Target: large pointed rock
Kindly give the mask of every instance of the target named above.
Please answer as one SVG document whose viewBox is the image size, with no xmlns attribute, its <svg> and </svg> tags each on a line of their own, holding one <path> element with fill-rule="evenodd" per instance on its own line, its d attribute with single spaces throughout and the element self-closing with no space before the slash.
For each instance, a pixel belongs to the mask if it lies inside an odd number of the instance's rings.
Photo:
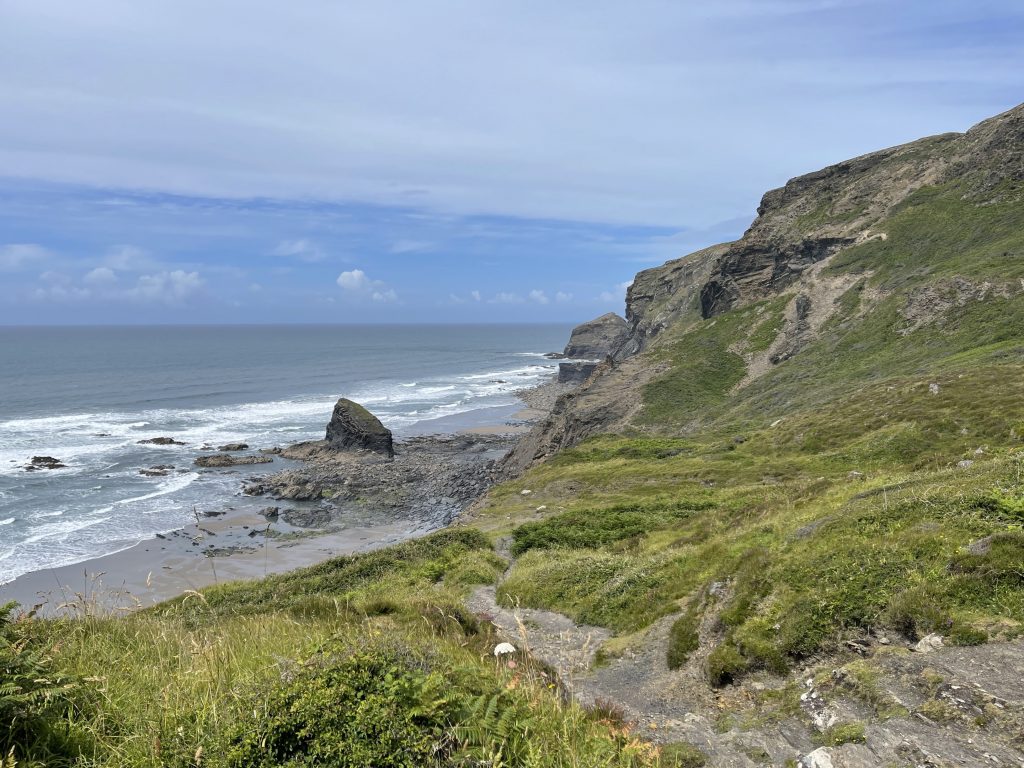
<svg viewBox="0 0 1024 768">
<path fill-rule="evenodd" d="M 342 398 L 337 401 L 326 431 L 326 440 L 330 447 L 337 450 L 366 450 L 393 457 L 394 453 L 392 433 L 375 416 L 362 406 L 346 398 Z"/>
</svg>

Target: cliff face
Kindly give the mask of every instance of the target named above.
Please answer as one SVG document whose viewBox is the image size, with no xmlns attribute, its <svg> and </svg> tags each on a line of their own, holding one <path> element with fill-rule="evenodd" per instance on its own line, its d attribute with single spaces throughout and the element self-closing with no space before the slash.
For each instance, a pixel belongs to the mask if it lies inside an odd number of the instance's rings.
<svg viewBox="0 0 1024 768">
<path fill-rule="evenodd" d="M 876 235 L 875 229 L 913 194 L 924 187 L 955 183 L 961 184 L 963 197 L 975 203 L 987 203 L 1007 193 L 1006 187 L 1024 179 L 1024 105 L 982 122 L 964 134 L 944 134 L 858 157 L 797 178 L 763 196 L 754 222 L 741 239 L 729 246 L 714 268 L 712 276 L 700 289 L 701 310 L 705 319 L 780 292 L 797 281 L 808 268 L 853 245 L 859 244 Z"/>
<path fill-rule="evenodd" d="M 1021 257 L 1013 249 L 1024 199 L 1024 105 L 983 122 L 963 134 L 944 134 L 858 157 L 796 178 L 763 196 L 755 220 L 739 241 L 710 247 L 638 274 L 626 295 L 626 334 L 610 362 L 563 401 L 508 462 L 512 472 L 590 435 L 627 429 L 663 430 L 669 427 L 645 415 L 645 386 L 676 368 L 680 377 L 709 378 L 728 368 L 721 397 L 742 389 L 815 343 L 844 313 L 843 328 L 858 327 L 889 301 L 906 323 L 895 334 L 912 333 L 973 302 L 1016 296 L 1021 287 L 997 260 Z M 773 301 L 772 315 L 753 314 L 725 337 L 713 366 L 680 365 L 678 341 L 695 329 L 712 329 L 715 319 L 757 304 L 759 314 Z M 683 398 L 661 406 L 685 410 L 693 400 Z M 698 343 L 684 360 L 707 354 Z M 994 261 L 986 253 L 1001 247 Z M 688 417 L 675 413 L 677 424 Z"/>
</svg>

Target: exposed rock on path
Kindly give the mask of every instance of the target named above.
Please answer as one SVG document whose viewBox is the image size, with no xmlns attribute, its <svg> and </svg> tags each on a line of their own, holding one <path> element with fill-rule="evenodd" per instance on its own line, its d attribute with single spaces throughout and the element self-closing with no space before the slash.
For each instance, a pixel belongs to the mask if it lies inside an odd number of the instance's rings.
<svg viewBox="0 0 1024 768">
<path fill-rule="evenodd" d="M 666 660 L 671 626 L 680 614 L 664 617 L 633 638 L 616 657 L 595 668 L 595 651 L 612 635 L 607 629 L 577 624 L 570 617 L 551 611 L 498 606 L 494 587 L 480 587 L 467 600 L 467 608 L 492 622 L 501 635 L 556 670 L 565 689 L 584 705 L 608 701 L 621 708 L 640 734 L 660 742 L 689 742 L 708 754 L 708 765 L 729 768 L 786 765 L 844 768 L 876 768 L 880 766 L 1024 766 L 1019 740 L 1024 717 L 1024 640 L 967 648 L 938 648 L 926 655 L 904 648 L 864 645 L 859 648 L 871 657 L 841 656 L 793 673 L 789 679 L 757 674 L 742 685 L 712 690 L 704 679 L 704 662 L 718 632 L 717 610 L 709 608 L 699 630 L 701 646 L 680 670 L 669 670 Z M 850 723 L 864 725 L 863 743 L 820 746 L 827 727 Z M 874 687 L 865 690 L 848 671 L 850 665 L 869 664 Z M 799 693 L 798 715 L 778 703 Z M 893 708 L 880 716 L 879 705 Z"/>
</svg>

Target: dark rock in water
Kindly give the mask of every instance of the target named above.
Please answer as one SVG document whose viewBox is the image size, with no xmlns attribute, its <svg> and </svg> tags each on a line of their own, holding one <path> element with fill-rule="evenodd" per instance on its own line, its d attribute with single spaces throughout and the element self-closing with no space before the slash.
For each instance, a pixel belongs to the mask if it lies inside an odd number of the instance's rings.
<svg viewBox="0 0 1024 768">
<path fill-rule="evenodd" d="M 259 450 L 260 453 L 270 455 L 280 455 L 282 452 L 282 448 L 277 446 L 269 448 L 264 448 Z"/>
<path fill-rule="evenodd" d="M 145 476 L 150 476 L 154 477 L 167 476 L 169 470 L 175 469 L 173 465 L 155 465 L 148 468 L 140 469 L 138 474 Z"/>
<path fill-rule="evenodd" d="M 53 469 L 66 468 L 66 465 L 58 459 L 50 456 L 33 456 L 28 465 L 24 468 L 28 471 L 34 471 L 46 469 Z"/>
<path fill-rule="evenodd" d="M 563 359 L 567 356 L 561 352 L 547 352 L 542 356 L 548 359 L 557 360 Z"/>
<path fill-rule="evenodd" d="M 150 438 L 137 441 L 137 444 L 170 445 L 186 445 L 186 443 L 176 440 L 170 437 L 161 436 L 159 437 Z"/>
<path fill-rule="evenodd" d="M 627 339 L 629 330 L 625 319 L 613 313 L 609 313 L 574 328 L 569 341 L 564 351 L 564 356 L 570 358 L 592 358 L 603 359 L 609 355 L 614 355 Z"/>
<path fill-rule="evenodd" d="M 267 507 L 261 510 L 259 514 L 269 521 L 277 520 L 280 512 L 280 508 L 275 506 L 270 506 L 272 507 Z"/>
<path fill-rule="evenodd" d="M 217 450 L 224 452 L 234 452 L 248 450 L 249 447 L 247 443 L 230 443 L 220 446 Z"/>
<path fill-rule="evenodd" d="M 367 450 L 393 457 L 394 453 L 392 433 L 375 416 L 362 406 L 345 398 L 340 398 L 336 404 L 326 431 L 326 441 L 331 448 L 337 450 Z"/>
<path fill-rule="evenodd" d="M 564 362 L 559 364 L 558 382 L 564 384 L 581 384 L 587 381 L 597 368 L 600 363 L 592 362 Z"/>
<path fill-rule="evenodd" d="M 195 459 L 194 464 L 199 467 L 212 468 L 232 467 L 233 466 L 255 464 L 269 463 L 273 461 L 272 457 L 260 455 L 230 456 L 232 455 L 217 454 L 219 455 L 201 456 Z"/>
<path fill-rule="evenodd" d="M 207 510 L 202 513 L 204 517 L 212 518 L 222 516 L 226 514 L 226 510 Z"/>
</svg>

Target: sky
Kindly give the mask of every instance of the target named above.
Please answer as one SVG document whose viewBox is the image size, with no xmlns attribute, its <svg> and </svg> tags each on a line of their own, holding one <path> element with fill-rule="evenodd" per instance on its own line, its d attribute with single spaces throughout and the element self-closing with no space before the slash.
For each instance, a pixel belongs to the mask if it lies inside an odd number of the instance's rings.
<svg viewBox="0 0 1024 768">
<path fill-rule="evenodd" d="M 576 322 L 622 308 L 626 287 L 636 272 L 743 234 L 763 193 L 798 175 L 859 154 L 937 133 L 961 131 L 1024 100 L 1024 4 L 1016 0 L 680 0 L 580 1 L 401 0 L 270 2 L 266 0 L 0 0 L 0 324 L 351 322 Z"/>
</svg>

